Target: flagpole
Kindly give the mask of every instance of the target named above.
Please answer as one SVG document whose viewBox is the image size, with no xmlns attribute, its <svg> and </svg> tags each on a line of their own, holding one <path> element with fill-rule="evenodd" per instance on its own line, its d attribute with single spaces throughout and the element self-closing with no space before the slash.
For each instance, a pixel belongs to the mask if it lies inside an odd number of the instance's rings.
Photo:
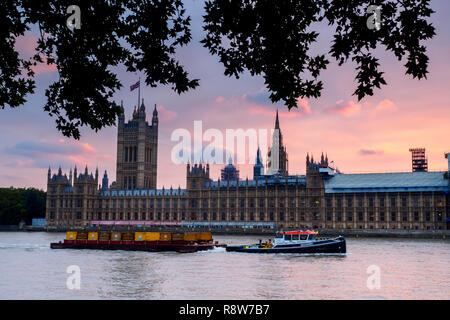
<svg viewBox="0 0 450 320">
<path fill-rule="evenodd" d="M 139 106 L 140 99 L 140 76 L 139 79 L 139 85 L 138 98 L 138 102 L 137 107 L 139 111 L 140 105 Z"/>
</svg>

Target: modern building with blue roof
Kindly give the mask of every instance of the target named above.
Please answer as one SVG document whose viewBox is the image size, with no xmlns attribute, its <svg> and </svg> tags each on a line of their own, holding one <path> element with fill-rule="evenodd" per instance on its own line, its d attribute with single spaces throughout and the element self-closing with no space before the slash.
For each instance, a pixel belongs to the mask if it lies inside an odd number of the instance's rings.
<svg viewBox="0 0 450 320">
<path fill-rule="evenodd" d="M 449 190 L 450 158 L 448 171 L 432 172 L 408 172 L 349 174 L 342 173 L 330 166 L 327 155 L 322 154 L 319 160 L 315 161 L 313 155 L 306 154 L 305 175 L 289 175 L 288 170 L 287 148 L 282 144 L 282 138 L 278 116 L 275 125 L 278 137 L 268 152 L 268 163 L 265 171 L 259 147 L 256 156 L 253 179 L 240 179 L 238 170 L 231 162 L 224 166 L 221 177 L 215 180 L 210 177 L 209 164 L 186 164 L 186 188 L 156 188 L 156 142 L 158 122 L 156 108 L 153 113 L 152 127 L 145 122 L 145 109 L 143 105 L 136 110 L 131 121 L 125 125 L 123 116 L 120 120 L 122 130 L 118 137 L 119 182 L 109 183 L 108 174 L 104 173 L 101 186 L 99 186 L 98 170 L 92 175 L 86 167 L 84 173 L 78 174 L 76 169 L 67 176 L 59 169 L 57 174 L 51 175 L 50 167 L 48 174 L 47 212 L 46 219 L 47 225 L 72 226 L 118 222 L 124 224 L 143 225 L 149 223 L 201 227 L 268 228 L 380 229 L 437 230 L 450 229 Z M 139 135 L 136 130 L 142 131 Z"/>
<path fill-rule="evenodd" d="M 365 192 L 369 193 L 378 192 L 431 192 L 435 191 L 448 192 L 449 188 L 449 182 L 445 176 L 446 172 L 400 172 L 398 173 L 378 173 L 356 174 L 337 174 L 332 179 L 326 180 L 324 184 L 325 192 L 329 194 L 336 193 L 356 193 Z"/>
</svg>

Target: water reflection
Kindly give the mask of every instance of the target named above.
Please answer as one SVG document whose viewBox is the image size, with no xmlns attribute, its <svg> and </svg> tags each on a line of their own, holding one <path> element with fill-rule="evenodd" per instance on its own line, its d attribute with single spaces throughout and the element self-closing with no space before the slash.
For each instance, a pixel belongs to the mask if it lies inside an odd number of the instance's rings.
<svg viewBox="0 0 450 320">
<path fill-rule="evenodd" d="M 450 262 L 450 241 L 428 240 L 359 239 L 348 239 L 347 246 L 350 253 L 342 255 L 249 254 L 241 253 L 228 253 L 222 248 L 190 254 L 115 251 L 73 250 L 51 250 L 48 245 L 50 241 L 60 241 L 64 234 L 28 233 L 13 233 L 0 233 L 0 299 L 19 299 L 450 299 Z M 81 290 L 70 290 L 66 288 L 67 270 L 68 265 L 79 265 L 81 270 Z M 367 268 L 371 265 L 379 266 L 381 273 L 381 290 L 370 290 L 367 286 Z M 216 236 L 218 241 L 235 244 L 257 242 L 259 237 L 244 237 Z"/>
</svg>

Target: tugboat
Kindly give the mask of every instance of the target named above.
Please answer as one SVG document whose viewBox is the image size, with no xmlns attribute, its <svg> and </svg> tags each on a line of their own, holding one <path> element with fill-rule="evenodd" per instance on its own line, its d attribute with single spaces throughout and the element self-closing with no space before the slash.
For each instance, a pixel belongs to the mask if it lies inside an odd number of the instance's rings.
<svg viewBox="0 0 450 320">
<path fill-rule="evenodd" d="M 270 240 L 263 243 L 261 239 L 259 244 L 231 246 L 226 246 L 226 251 L 231 252 L 263 253 L 297 253 L 304 254 L 327 253 L 346 253 L 346 239 L 342 236 L 330 239 L 317 239 L 318 232 L 313 230 L 301 231 L 284 231 L 277 232 L 274 242 Z"/>
</svg>

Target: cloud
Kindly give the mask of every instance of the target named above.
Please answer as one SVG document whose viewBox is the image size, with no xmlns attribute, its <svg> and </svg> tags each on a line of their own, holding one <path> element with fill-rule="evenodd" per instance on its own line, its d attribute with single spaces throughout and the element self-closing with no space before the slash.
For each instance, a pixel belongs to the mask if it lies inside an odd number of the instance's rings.
<svg viewBox="0 0 450 320">
<path fill-rule="evenodd" d="M 21 36 L 16 38 L 15 49 L 21 54 L 22 58 L 28 59 L 32 57 L 36 52 L 35 48 L 37 47 L 38 38 L 31 33 L 32 32 L 28 32 Z M 47 57 L 41 55 L 43 62 L 39 63 L 35 66 L 30 67 L 35 73 L 35 75 L 39 75 L 39 74 L 57 71 L 57 67 L 56 64 L 47 64 Z"/>
<path fill-rule="evenodd" d="M 24 186 L 27 185 L 27 186 L 31 185 L 34 181 L 29 177 L 21 175 L 12 175 L 7 174 L 3 175 L 0 175 L 0 186 L 5 187 L 11 186 L 15 186 L 16 187 L 20 185 Z"/>
<path fill-rule="evenodd" d="M 68 143 L 61 139 L 57 143 L 53 143 L 40 141 L 39 142 L 33 141 L 23 141 L 19 142 L 12 147 L 8 147 L 4 150 L 6 154 L 16 155 L 33 158 L 38 157 L 44 155 L 81 155 L 92 154 L 97 153 L 95 149 L 87 143 L 75 142 Z"/>
<path fill-rule="evenodd" d="M 255 104 L 260 105 L 273 106 L 273 104 L 271 100 L 270 101 L 269 93 L 266 91 L 259 91 L 261 92 L 253 93 L 246 93 L 241 97 L 246 101 Z"/>
<path fill-rule="evenodd" d="M 5 163 L 4 166 L 8 168 L 19 168 L 30 167 L 33 165 L 34 161 L 35 160 L 29 159 L 27 160 L 17 160 L 10 162 Z"/>
<path fill-rule="evenodd" d="M 365 156 L 376 155 L 380 155 L 384 153 L 382 150 L 376 150 L 364 149 L 360 149 L 358 153 L 361 155 Z"/>
<path fill-rule="evenodd" d="M 29 31 L 22 36 L 17 37 L 15 40 L 16 40 L 15 45 L 15 49 L 21 53 L 30 56 L 34 54 L 35 49 L 37 45 L 37 37 L 33 36 Z"/>
<path fill-rule="evenodd" d="M 381 112 L 394 112 L 398 110 L 397 106 L 390 100 L 388 99 L 386 99 L 377 104 L 376 108 L 375 106 L 375 111 L 376 113 Z"/>
<path fill-rule="evenodd" d="M 161 105 L 160 104 L 157 108 L 158 112 L 158 116 L 160 120 L 164 121 L 168 121 L 173 119 L 177 117 L 178 116 L 177 112 L 170 110 Z"/>
<path fill-rule="evenodd" d="M 306 114 L 311 114 L 311 108 L 308 101 L 304 99 L 300 98 L 298 98 L 297 102 L 297 106 L 301 112 L 301 113 Z"/>
<path fill-rule="evenodd" d="M 43 63 L 39 63 L 35 66 L 30 67 L 32 68 L 32 69 L 35 73 L 37 75 L 44 73 L 52 72 L 57 71 L 57 67 L 56 64 L 47 64 L 47 59 L 46 57 L 42 57 L 43 61 Z"/>
<path fill-rule="evenodd" d="M 218 97 L 214 100 L 218 103 L 220 103 L 224 101 L 226 99 L 224 97 L 220 96 Z"/>
<path fill-rule="evenodd" d="M 275 116 L 275 106 L 279 111 L 279 117 L 284 118 L 288 118 L 301 117 L 305 115 L 311 114 L 311 108 L 308 101 L 302 98 L 298 98 L 297 103 L 297 109 L 293 109 L 289 110 L 283 105 L 277 103 L 273 103 L 270 101 L 268 92 L 264 91 L 253 94 L 244 94 L 242 97 L 243 101 L 251 104 L 247 109 L 249 114 L 254 115 L 265 115 L 271 117 Z"/>
<path fill-rule="evenodd" d="M 10 160 L 9 162 L 5 162 L 5 167 L 14 168 L 47 168 L 49 165 L 54 166 L 71 167 L 73 164 L 84 165 L 86 164 L 91 165 L 93 160 L 97 158 L 97 150 L 89 144 L 75 141 L 59 139 L 55 142 L 49 142 L 44 140 L 40 141 L 32 141 L 28 140 L 19 142 L 12 146 L 5 148 L 3 154 L 9 156 Z"/>
<path fill-rule="evenodd" d="M 347 103 L 344 103 L 344 100 L 338 100 L 335 104 L 335 105 L 326 109 L 325 108 L 325 112 L 332 114 L 337 114 L 342 116 L 347 117 L 354 115 L 360 112 L 362 108 L 361 104 L 354 103 L 353 101 L 347 101 Z"/>
</svg>

